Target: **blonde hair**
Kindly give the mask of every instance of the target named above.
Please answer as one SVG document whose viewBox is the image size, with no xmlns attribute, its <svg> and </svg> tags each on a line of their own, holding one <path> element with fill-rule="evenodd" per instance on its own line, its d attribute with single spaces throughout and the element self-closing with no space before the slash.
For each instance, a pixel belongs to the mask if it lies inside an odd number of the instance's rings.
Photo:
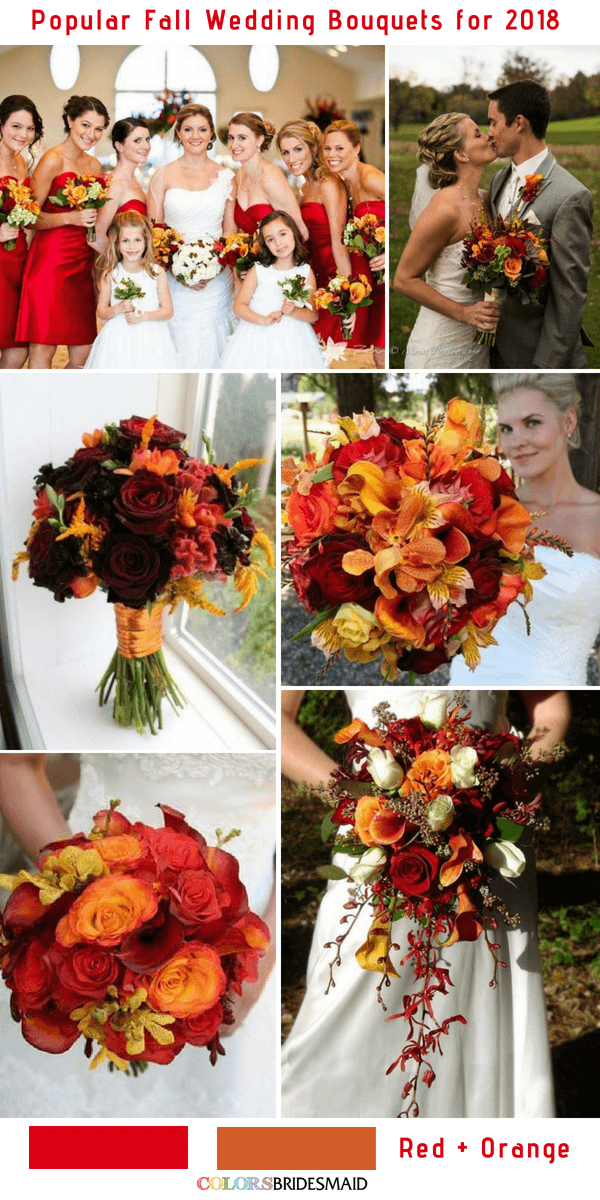
<svg viewBox="0 0 600 1200">
<path fill-rule="evenodd" d="M 144 270 L 154 279 L 158 273 L 157 265 L 154 254 L 152 227 L 149 219 L 134 210 L 117 213 L 107 232 L 108 243 L 106 249 L 99 255 L 95 267 L 96 275 L 99 280 L 106 276 L 110 276 L 122 259 L 118 246 L 121 231 L 127 227 L 141 229 L 144 235 L 145 247 L 140 266 Z"/>
<path fill-rule="evenodd" d="M 462 149 L 464 134 L 460 129 L 462 122 L 468 118 L 468 114 L 452 112 L 440 115 L 421 132 L 418 139 L 419 149 L 417 155 L 420 161 L 429 167 L 429 183 L 432 188 L 437 189 L 449 186 L 457 181 L 457 164 L 454 156 L 456 151 Z"/>
<path fill-rule="evenodd" d="M 257 138 L 262 136 L 263 140 L 260 149 L 261 153 L 267 150 L 270 146 L 276 133 L 276 128 L 270 121 L 261 117 L 257 114 L 253 112 L 237 113 L 229 120 L 228 129 L 233 125 L 242 125 L 249 129 Z"/>
<path fill-rule="evenodd" d="M 320 180 L 332 174 L 323 162 L 321 156 L 323 140 L 323 136 L 318 126 L 313 122 L 302 119 L 287 121 L 278 132 L 276 140 L 280 152 L 282 140 L 287 137 L 295 138 L 305 144 L 311 156 L 310 178 Z"/>
<path fill-rule="evenodd" d="M 554 409 L 559 417 L 563 417 L 569 409 L 575 409 L 579 421 L 581 410 L 581 402 L 575 379 L 575 375 L 571 373 L 515 372 L 506 372 L 492 376 L 491 383 L 497 403 L 503 397 L 520 389 L 527 389 L 539 392 Z M 580 429 L 576 428 L 569 438 L 569 445 L 575 449 L 581 445 Z"/>
</svg>

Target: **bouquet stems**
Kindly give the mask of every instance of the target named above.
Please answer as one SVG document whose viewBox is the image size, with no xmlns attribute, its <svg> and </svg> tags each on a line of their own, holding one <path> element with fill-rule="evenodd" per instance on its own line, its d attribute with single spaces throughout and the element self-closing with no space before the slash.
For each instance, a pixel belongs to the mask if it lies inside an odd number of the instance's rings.
<svg viewBox="0 0 600 1200">
<path fill-rule="evenodd" d="M 170 674 L 162 650 L 162 608 L 156 607 L 150 610 L 128 608 L 123 605 L 115 605 L 118 645 L 106 671 L 97 687 L 100 707 L 108 703 L 114 686 L 113 719 L 122 727 L 135 727 L 139 735 L 148 730 L 155 735 L 162 727 L 161 703 L 166 698 L 175 710 L 185 707 L 185 698 Z"/>
<path fill-rule="evenodd" d="M 345 340 L 349 340 L 352 336 L 352 327 L 351 318 L 352 314 L 344 314 L 340 314 L 342 335 Z"/>
<path fill-rule="evenodd" d="M 475 340 L 478 345 L 494 346 L 496 338 L 496 329 L 486 331 L 480 330 Z M 484 293 L 484 301 L 502 304 L 503 293 L 501 289 L 493 288 L 491 290 Z"/>
<path fill-rule="evenodd" d="M 95 225 L 91 226 L 86 226 L 86 236 L 88 244 L 94 244 L 96 237 L 96 229 Z"/>
</svg>

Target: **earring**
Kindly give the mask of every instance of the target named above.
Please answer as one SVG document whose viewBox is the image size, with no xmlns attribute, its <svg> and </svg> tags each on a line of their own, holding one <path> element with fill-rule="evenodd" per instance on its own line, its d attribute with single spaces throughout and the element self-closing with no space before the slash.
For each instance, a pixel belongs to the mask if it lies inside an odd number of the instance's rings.
<svg viewBox="0 0 600 1200">
<path fill-rule="evenodd" d="M 567 443 L 570 447 L 575 448 L 577 444 L 575 434 L 575 430 L 567 436 Z"/>
</svg>

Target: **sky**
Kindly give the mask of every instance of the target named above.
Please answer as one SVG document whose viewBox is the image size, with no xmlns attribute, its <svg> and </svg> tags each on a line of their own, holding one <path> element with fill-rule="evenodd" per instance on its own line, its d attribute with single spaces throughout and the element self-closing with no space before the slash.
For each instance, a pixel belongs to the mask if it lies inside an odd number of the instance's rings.
<svg viewBox="0 0 600 1200">
<path fill-rule="evenodd" d="M 463 45 L 438 47 L 432 44 L 421 46 L 391 46 L 389 50 L 390 75 L 412 73 L 411 81 L 417 84 L 425 84 L 442 90 L 460 81 L 465 74 L 465 59 L 468 63 L 466 76 L 471 84 L 480 83 L 486 90 L 495 87 L 505 56 L 512 46 L 477 46 L 464 43 Z M 553 68 L 549 84 L 554 85 L 563 77 L 571 77 L 580 70 L 589 75 L 600 72 L 600 46 L 572 46 L 558 47 L 548 45 L 519 47 L 532 58 L 545 62 Z"/>
</svg>

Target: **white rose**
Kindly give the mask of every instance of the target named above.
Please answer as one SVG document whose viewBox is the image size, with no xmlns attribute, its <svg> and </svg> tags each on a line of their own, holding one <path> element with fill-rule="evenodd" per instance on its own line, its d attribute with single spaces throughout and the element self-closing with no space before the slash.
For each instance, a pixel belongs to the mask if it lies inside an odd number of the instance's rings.
<svg viewBox="0 0 600 1200">
<path fill-rule="evenodd" d="M 515 878 L 521 875 L 525 868 L 526 860 L 522 851 L 513 842 L 502 841 L 487 843 L 484 849 L 484 858 L 486 863 L 497 870 L 506 878 Z"/>
<path fill-rule="evenodd" d="M 402 768 L 396 761 L 391 751 L 374 748 L 369 751 L 367 759 L 367 768 L 373 780 L 377 787 L 386 790 L 397 788 L 400 784 L 404 776 L 404 772 Z"/>
<path fill-rule="evenodd" d="M 477 784 L 478 780 L 473 768 L 474 768 L 478 761 L 475 749 L 471 747 L 461 746 L 454 746 L 450 752 L 452 762 L 451 771 L 453 783 L 460 788 L 466 788 L 471 787 Z"/>
<path fill-rule="evenodd" d="M 419 704 L 419 715 L 424 725 L 428 728 L 438 730 L 446 723 L 447 715 L 447 696 L 441 693 L 428 693 Z"/>
<path fill-rule="evenodd" d="M 349 872 L 349 877 L 355 882 L 359 884 L 365 884 L 369 883 L 375 879 L 384 865 L 387 856 L 384 850 L 380 847 L 373 847 L 365 852 Z"/>
<path fill-rule="evenodd" d="M 433 831 L 442 831 L 448 828 L 454 818 L 455 808 L 451 797 L 445 794 L 441 794 L 428 805 L 427 810 L 427 821 Z"/>
</svg>

